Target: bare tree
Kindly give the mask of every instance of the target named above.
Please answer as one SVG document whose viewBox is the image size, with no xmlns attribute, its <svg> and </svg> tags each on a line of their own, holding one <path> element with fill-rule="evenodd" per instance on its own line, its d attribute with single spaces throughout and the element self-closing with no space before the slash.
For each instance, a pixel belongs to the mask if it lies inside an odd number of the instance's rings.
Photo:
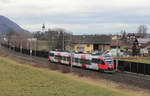
<svg viewBox="0 0 150 96">
<path fill-rule="evenodd" d="M 138 35 L 142 38 L 146 37 L 147 31 L 148 29 L 146 25 L 140 25 L 138 28 Z"/>
<path fill-rule="evenodd" d="M 16 33 L 13 29 L 9 29 L 9 30 L 6 34 L 6 36 L 9 42 L 10 39 L 11 41 L 12 36 L 16 34 Z"/>
<path fill-rule="evenodd" d="M 40 31 L 38 31 L 32 34 L 34 38 L 38 38 L 39 40 L 41 33 L 40 35 Z"/>
<path fill-rule="evenodd" d="M 68 32 L 66 32 L 66 30 L 58 28 L 54 30 L 49 29 L 47 33 L 48 34 L 47 37 L 49 49 L 51 50 L 55 49 L 64 50 L 66 49 L 66 45 L 69 45 L 70 43 L 69 44 L 70 40 L 70 33 Z"/>
<path fill-rule="evenodd" d="M 66 50 L 66 45 L 68 50 L 68 46 L 70 46 L 70 41 L 71 43 L 70 38 L 72 34 L 73 33 L 67 32 L 65 29 L 59 28 L 56 29 L 47 29 L 49 30 L 44 33 L 39 32 L 35 32 L 33 35 L 33 37 L 39 38 L 37 39 L 39 40 L 45 40 L 49 42 L 47 43 L 48 45 L 49 50 L 53 50 L 57 49 L 62 50 Z"/>
<path fill-rule="evenodd" d="M 9 46 L 11 44 L 12 46 L 16 46 L 16 47 L 24 46 L 22 44 L 24 41 L 27 40 L 27 38 L 31 37 L 31 34 L 30 33 L 24 32 L 24 30 L 22 29 L 18 31 L 15 31 L 16 30 L 11 29 L 6 33 L 6 38 L 7 38 Z M 26 45 L 24 44 L 24 45 Z"/>
<path fill-rule="evenodd" d="M 8 45 L 10 45 L 12 41 L 12 38 L 18 33 L 12 29 L 9 29 L 7 33 L 6 32 L 7 41 Z"/>
<path fill-rule="evenodd" d="M 57 34 L 59 34 L 55 31 L 50 29 L 47 31 L 48 36 L 47 34 L 48 46 L 50 51 L 51 50 L 55 49 L 57 42 L 57 38 L 58 38 Z"/>
</svg>

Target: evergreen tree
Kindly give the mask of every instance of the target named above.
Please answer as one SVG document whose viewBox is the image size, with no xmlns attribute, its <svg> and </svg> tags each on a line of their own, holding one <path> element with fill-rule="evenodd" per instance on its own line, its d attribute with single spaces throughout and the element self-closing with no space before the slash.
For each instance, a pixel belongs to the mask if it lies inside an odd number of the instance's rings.
<svg viewBox="0 0 150 96">
<path fill-rule="evenodd" d="M 136 56 L 139 55 L 140 51 L 140 49 L 139 44 L 137 39 L 135 37 L 134 43 L 133 41 L 132 52 L 132 56 Z"/>
</svg>

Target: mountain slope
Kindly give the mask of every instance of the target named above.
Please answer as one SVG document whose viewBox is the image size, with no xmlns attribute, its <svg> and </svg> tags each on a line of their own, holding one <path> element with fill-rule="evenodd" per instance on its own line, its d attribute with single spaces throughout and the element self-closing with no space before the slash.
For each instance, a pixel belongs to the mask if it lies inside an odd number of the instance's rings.
<svg viewBox="0 0 150 96">
<path fill-rule="evenodd" d="M 23 29 L 18 25 L 14 22 L 7 18 L 8 17 L 2 16 L 0 14 L 0 32 L 4 34 L 5 34 L 11 29 L 12 29 L 17 32 L 20 32 L 20 30 L 24 30 L 25 32 L 29 32 Z"/>
</svg>

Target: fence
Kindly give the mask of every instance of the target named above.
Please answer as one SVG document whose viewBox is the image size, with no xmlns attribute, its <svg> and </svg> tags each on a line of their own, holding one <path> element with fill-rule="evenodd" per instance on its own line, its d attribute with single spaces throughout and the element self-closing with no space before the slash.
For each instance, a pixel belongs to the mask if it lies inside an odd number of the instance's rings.
<svg viewBox="0 0 150 96">
<path fill-rule="evenodd" d="M 124 61 L 120 61 L 119 59 L 118 70 L 122 71 L 126 71 L 130 72 L 143 74 L 148 75 L 150 75 L 150 64 L 140 63 L 136 62 Z M 116 63 L 115 64 L 116 66 Z"/>
<path fill-rule="evenodd" d="M 0 44 L 3 46 L 10 49 L 15 51 L 18 52 L 22 52 L 24 54 L 30 55 L 30 49 L 24 49 L 23 47 L 21 51 L 21 48 L 10 46 L 6 44 Z M 34 56 L 43 57 L 44 58 L 48 58 L 48 51 L 43 51 L 35 50 L 37 51 L 33 50 L 32 51 L 31 55 Z"/>
</svg>

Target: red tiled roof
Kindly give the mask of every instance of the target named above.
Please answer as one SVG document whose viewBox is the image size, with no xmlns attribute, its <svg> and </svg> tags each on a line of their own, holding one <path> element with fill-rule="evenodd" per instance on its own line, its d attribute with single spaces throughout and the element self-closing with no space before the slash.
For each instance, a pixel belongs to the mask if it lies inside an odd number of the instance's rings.
<svg viewBox="0 0 150 96">
<path fill-rule="evenodd" d="M 73 43 L 88 43 L 101 44 L 111 44 L 111 36 L 105 35 L 74 35 L 73 38 Z"/>
<path fill-rule="evenodd" d="M 112 40 L 111 45 L 112 46 L 117 46 L 117 40 Z M 123 42 L 119 40 L 118 41 L 118 45 L 121 46 L 123 45 Z"/>
</svg>

